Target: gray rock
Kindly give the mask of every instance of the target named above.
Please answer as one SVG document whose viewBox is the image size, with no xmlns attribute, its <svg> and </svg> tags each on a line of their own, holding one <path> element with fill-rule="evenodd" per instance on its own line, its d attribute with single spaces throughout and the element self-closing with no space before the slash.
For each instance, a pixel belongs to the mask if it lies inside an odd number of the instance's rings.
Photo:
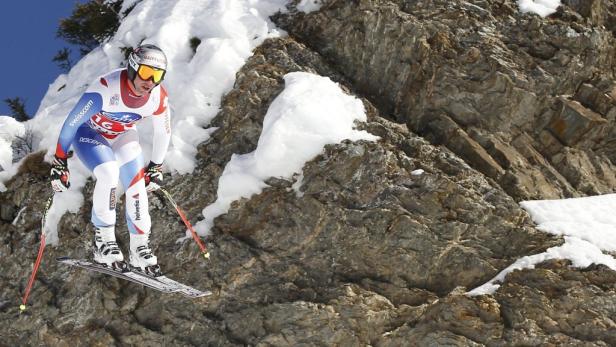
<svg viewBox="0 0 616 347">
<path fill-rule="evenodd" d="M 571 101 L 564 99 L 560 99 L 562 106 L 561 112 L 553 117 L 548 126 L 548 130 L 567 146 L 574 146 L 583 138 L 588 137 L 590 131 L 595 136 L 604 134 L 607 121 L 598 114 L 584 107 L 576 101 Z M 593 138 L 597 143 L 599 139 Z"/>
<path fill-rule="evenodd" d="M 606 130 L 615 128 L 594 112 L 605 115 L 611 108 L 611 101 L 604 91 L 603 81 L 613 77 L 611 70 L 614 35 L 602 26 L 606 18 L 613 15 L 614 3 L 607 1 L 578 2 L 569 0 L 554 16 L 555 20 L 542 19 L 536 15 L 519 13 L 513 1 L 439 1 L 423 2 L 366 0 L 355 2 L 331 0 L 317 13 L 280 15 L 275 20 L 293 35 L 334 63 L 336 68 L 349 79 L 360 93 L 377 105 L 385 117 L 408 124 L 411 129 L 436 144 L 444 144 L 474 168 L 499 182 L 517 200 L 589 194 L 586 188 L 578 190 L 553 178 L 552 171 L 561 171 L 559 176 L 564 177 L 563 166 L 549 161 L 558 152 L 563 152 L 566 146 L 580 146 L 589 158 L 607 156 L 613 165 L 613 135 L 606 136 Z M 544 157 L 545 169 L 537 170 L 529 163 L 518 161 L 519 166 L 504 171 L 496 165 L 499 159 L 489 158 L 490 148 L 483 145 L 483 151 L 463 136 L 476 131 L 483 133 L 486 140 L 482 144 L 498 141 L 510 145 L 520 134 L 527 134 L 532 140 L 529 144 Z M 590 184 L 605 192 L 614 190 L 602 176 L 589 176 Z M 460 135 L 450 139 L 446 130 L 454 125 L 442 123 L 444 114 L 461 128 L 455 133 Z M 546 129 L 565 145 L 555 146 L 552 142 L 544 143 Z M 587 108 L 577 106 L 565 98 L 575 94 Z M 564 109 L 557 107 L 560 99 Z"/>
</svg>

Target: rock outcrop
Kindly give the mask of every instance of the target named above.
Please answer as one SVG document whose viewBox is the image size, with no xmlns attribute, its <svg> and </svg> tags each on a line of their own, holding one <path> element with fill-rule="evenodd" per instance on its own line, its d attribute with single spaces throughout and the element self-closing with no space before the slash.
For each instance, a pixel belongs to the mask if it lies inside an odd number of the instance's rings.
<svg viewBox="0 0 616 347">
<path fill-rule="evenodd" d="M 309 14 L 281 15 L 276 20 L 296 38 L 321 54 L 363 94 L 394 120 L 408 124 L 410 129 L 434 143 L 445 145 L 470 165 L 496 181 L 516 200 L 568 197 L 613 192 L 615 182 L 612 126 L 616 105 L 613 80 L 616 51 L 613 32 L 602 27 L 613 14 L 614 3 L 610 1 L 569 1 L 571 7 L 562 6 L 557 13 L 545 19 L 536 15 L 520 14 L 514 1 L 330 1 L 318 12 Z"/>
<path fill-rule="evenodd" d="M 254 151 L 268 106 L 284 87 L 282 76 L 291 71 L 307 71 L 327 76 L 363 100 L 369 120 L 360 127 L 380 137 L 378 142 L 346 142 L 327 146 L 322 154 L 307 163 L 294 182 L 272 178 L 263 193 L 233 203 L 230 212 L 218 218 L 207 241 L 212 260 L 205 263 L 193 241 L 175 242 L 186 230 L 163 197 L 150 197 L 155 250 L 167 275 L 215 293 L 210 297 L 193 300 L 158 293 L 124 281 L 61 266 L 52 260 L 59 255 L 88 256 L 91 239 L 89 202 L 77 213 L 64 215 L 59 225 L 61 245 L 47 249 L 27 314 L 18 315 L 17 305 L 36 254 L 43 201 L 48 192 L 47 167 L 34 155 L 0 196 L 0 252 L 3 266 L 0 275 L 0 332 L 6 345 L 214 345 L 440 346 L 563 345 L 607 346 L 616 344 L 616 273 L 602 265 L 577 270 L 564 261 L 551 261 L 508 275 L 496 294 L 471 297 L 464 292 L 486 282 L 518 258 L 538 253 L 563 241 L 537 230 L 517 203 L 520 199 L 565 197 L 608 192 L 614 187 L 614 145 L 610 140 L 614 125 L 616 92 L 610 93 L 615 65 L 614 34 L 607 23 L 614 16 L 613 1 L 573 2 L 549 18 L 519 13 L 512 0 L 438 1 L 328 0 L 320 11 L 307 14 L 293 12 L 275 17 L 275 21 L 291 33 L 289 38 L 269 40 L 258 48 L 239 73 L 233 90 L 224 97 L 222 110 L 211 124 L 219 129 L 198 150 L 198 166 L 193 174 L 169 178 L 168 188 L 194 223 L 204 207 L 215 200 L 218 179 L 232 154 Z M 127 245 L 127 235 L 118 232 L 121 245 Z M 83 194 L 90 196 L 93 184 L 89 182 Z M 127 230 L 120 220 L 118 230 Z"/>
</svg>

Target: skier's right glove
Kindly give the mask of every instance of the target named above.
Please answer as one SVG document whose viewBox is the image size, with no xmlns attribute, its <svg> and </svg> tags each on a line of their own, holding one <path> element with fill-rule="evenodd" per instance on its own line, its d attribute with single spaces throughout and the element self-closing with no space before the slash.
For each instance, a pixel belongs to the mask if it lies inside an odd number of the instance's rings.
<svg viewBox="0 0 616 347">
<path fill-rule="evenodd" d="M 162 186 L 163 182 L 162 164 L 156 164 L 150 161 L 146 169 L 145 174 L 145 180 L 146 188 L 147 192 L 156 191 Z"/>
<path fill-rule="evenodd" d="M 54 160 L 52 161 L 52 165 L 50 175 L 52 188 L 57 192 L 62 192 L 67 190 L 70 186 L 69 177 L 70 179 L 70 173 L 68 167 L 67 158 L 58 157 L 54 155 Z"/>
</svg>

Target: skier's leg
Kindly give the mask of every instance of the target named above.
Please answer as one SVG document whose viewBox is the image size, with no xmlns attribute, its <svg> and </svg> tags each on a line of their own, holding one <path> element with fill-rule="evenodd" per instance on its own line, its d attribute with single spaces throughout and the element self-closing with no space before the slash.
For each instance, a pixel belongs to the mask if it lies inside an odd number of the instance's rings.
<svg viewBox="0 0 616 347">
<path fill-rule="evenodd" d="M 95 227 L 94 256 L 95 261 L 109 265 L 123 260 L 123 256 L 115 240 L 115 232 L 116 214 L 115 210 L 116 198 L 116 188 L 118 183 L 119 169 L 109 142 L 99 134 L 87 126 L 83 126 L 78 129 L 73 146 L 77 155 L 87 168 L 92 171 L 96 179 L 93 197 L 91 220 Z"/>
<path fill-rule="evenodd" d="M 132 130 L 122 135 L 112 146 L 120 167 L 120 178 L 125 189 L 126 203 L 126 218 L 128 227 L 130 234 L 130 265 L 143 269 L 157 265 L 157 259 L 152 253 L 149 247 L 149 240 L 151 225 L 151 221 L 149 213 L 147 192 L 145 188 L 144 173 L 144 162 L 140 145 L 138 141 L 138 135 L 136 131 Z"/>
</svg>

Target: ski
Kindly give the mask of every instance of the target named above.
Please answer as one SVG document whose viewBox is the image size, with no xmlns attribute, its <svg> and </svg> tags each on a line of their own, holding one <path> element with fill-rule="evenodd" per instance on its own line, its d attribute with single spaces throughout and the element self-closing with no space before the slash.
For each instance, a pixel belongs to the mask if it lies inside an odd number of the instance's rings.
<svg viewBox="0 0 616 347">
<path fill-rule="evenodd" d="M 165 293 L 170 293 L 175 291 L 177 287 L 165 285 L 161 282 L 157 281 L 146 276 L 141 275 L 131 271 L 127 271 L 123 272 L 112 269 L 96 263 L 85 260 L 75 259 L 68 257 L 60 257 L 56 259 L 61 263 L 109 275 L 148 287 Z"/>
<path fill-rule="evenodd" d="M 148 287 L 164 293 L 178 293 L 193 298 L 208 296 L 212 294 L 210 291 L 201 291 L 171 279 L 165 276 L 152 277 L 138 271 L 118 271 L 87 260 L 74 259 L 69 257 L 60 257 L 56 259 L 61 263 L 109 275 Z"/>
</svg>

